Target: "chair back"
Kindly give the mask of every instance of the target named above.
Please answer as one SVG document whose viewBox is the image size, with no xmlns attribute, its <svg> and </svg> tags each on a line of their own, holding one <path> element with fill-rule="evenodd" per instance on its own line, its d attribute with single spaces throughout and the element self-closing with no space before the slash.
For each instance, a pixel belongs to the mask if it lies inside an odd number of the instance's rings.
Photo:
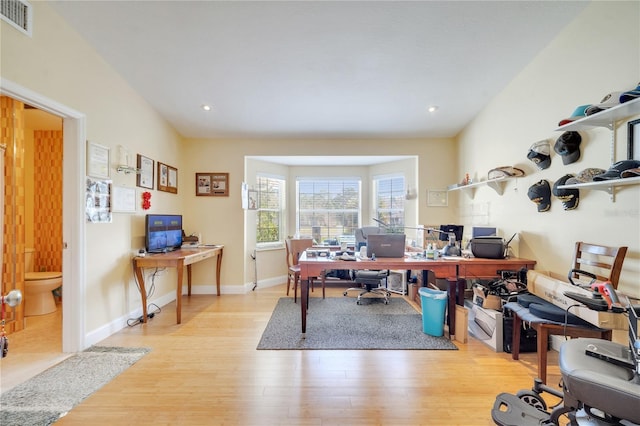
<svg viewBox="0 0 640 426">
<path fill-rule="evenodd" d="M 297 239 L 287 238 L 285 242 L 286 246 L 287 266 L 290 267 L 298 265 L 299 258 L 303 251 L 313 246 L 313 238 L 305 238 Z"/>
<path fill-rule="evenodd" d="M 576 242 L 573 268 L 577 270 L 582 270 L 594 274 L 599 281 L 610 281 L 615 290 L 617 288 L 619 279 L 624 259 L 627 251 L 627 247 L 612 247 L 582 242 Z M 580 279 L 580 273 L 575 271 L 571 274 L 575 279 Z"/>
<path fill-rule="evenodd" d="M 382 228 L 374 226 L 366 226 L 368 227 L 357 228 L 355 231 L 355 241 L 356 245 L 355 247 L 357 251 L 360 243 L 366 243 L 368 235 L 373 234 L 382 234 L 386 232 Z"/>
</svg>

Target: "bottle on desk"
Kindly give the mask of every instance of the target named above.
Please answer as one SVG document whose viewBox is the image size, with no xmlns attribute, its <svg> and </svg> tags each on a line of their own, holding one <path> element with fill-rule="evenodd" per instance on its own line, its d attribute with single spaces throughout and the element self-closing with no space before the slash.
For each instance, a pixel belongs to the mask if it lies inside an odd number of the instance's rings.
<svg viewBox="0 0 640 426">
<path fill-rule="evenodd" d="M 428 259 L 434 259 L 434 251 L 433 247 L 431 243 L 429 243 L 425 252 L 425 257 Z"/>
</svg>

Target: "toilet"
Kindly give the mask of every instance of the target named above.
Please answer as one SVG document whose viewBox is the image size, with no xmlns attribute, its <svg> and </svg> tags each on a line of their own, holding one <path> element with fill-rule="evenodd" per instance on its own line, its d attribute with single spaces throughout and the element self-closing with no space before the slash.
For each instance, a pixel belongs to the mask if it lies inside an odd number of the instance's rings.
<svg viewBox="0 0 640 426">
<path fill-rule="evenodd" d="M 51 292 L 62 285 L 62 272 L 34 272 L 34 249 L 25 249 L 25 316 L 30 316 L 43 315 L 55 312 L 57 308 L 54 296 Z"/>
</svg>

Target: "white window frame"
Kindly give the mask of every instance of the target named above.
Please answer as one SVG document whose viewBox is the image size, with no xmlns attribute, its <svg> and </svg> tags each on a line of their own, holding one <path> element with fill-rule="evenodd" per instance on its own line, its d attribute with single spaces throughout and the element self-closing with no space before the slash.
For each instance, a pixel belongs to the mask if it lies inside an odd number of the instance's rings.
<svg viewBox="0 0 640 426">
<path fill-rule="evenodd" d="M 256 173 L 256 187 L 258 203 L 258 206 L 256 214 L 256 248 L 265 248 L 275 246 L 280 246 L 283 244 L 286 232 L 285 226 L 286 214 L 286 186 L 287 182 L 285 177 L 263 173 Z M 277 211 L 279 216 L 278 219 L 278 236 L 277 240 L 269 241 L 258 241 L 261 229 L 260 226 L 260 218 L 262 213 L 267 211 Z M 266 179 L 272 181 L 277 181 L 279 184 L 279 195 L 278 193 L 279 209 L 265 208 L 262 201 L 264 195 L 260 181 L 261 179 Z"/>
<path fill-rule="evenodd" d="M 406 199 L 406 189 L 407 181 L 406 176 L 402 173 L 392 173 L 394 174 L 389 174 L 373 176 L 372 180 L 373 190 L 373 207 L 376 218 L 388 224 L 391 230 L 395 230 L 398 232 L 404 232 L 404 228 L 406 225 L 406 203 L 404 202 Z M 392 186 L 390 195 L 392 199 L 398 197 L 403 200 L 401 209 L 391 207 L 384 209 L 380 208 L 380 185 L 382 181 L 391 181 L 399 178 L 402 179 L 402 187 L 395 188 Z M 390 220 L 394 212 L 397 213 L 401 212 L 402 221 L 401 222 Z"/>
</svg>

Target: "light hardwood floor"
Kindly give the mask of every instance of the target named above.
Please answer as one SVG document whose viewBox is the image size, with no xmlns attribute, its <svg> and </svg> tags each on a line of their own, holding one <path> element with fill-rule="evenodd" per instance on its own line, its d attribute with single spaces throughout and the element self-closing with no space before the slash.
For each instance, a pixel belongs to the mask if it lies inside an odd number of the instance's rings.
<svg viewBox="0 0 640 426">
<path fill-rule="evenodd" d="M 257 351 L 256 347 L 278 298 L 286 296 L 284 285 L 254 291 L 245 295 L 195 296 L 183 298 L 182 325 L 175 325 L 175 304 L 168 305 L 147 324 L 125 329 L 99 343 L 103 345 L 151 347 L 152 351 L 133 366 L 77 406 L 56 424 L 65 425 L 353 425 L 492 425 L 490 411 L 497 394 L 531 387 L 536 373 L 536 354 L 522 354 L 520 362 L 511 360 L 510 354 L 496 353 L 472 337 L 467 344 L 457 344 L 459 351 L 313 351 Z M 44 357 L 51 358 L 50 345 L 29 341 L 16 335 L 11 340 L 10 357 L 16 359 L 46 349 Z M 557 352 L 549 356 L 549 383 L 558 384 Z M 343 287 L 329 287 L 327 297 L 342 297 Z M 25 357 L 26 363 L 33 362 L 34 356 Z M 312 297 L 321 296 L 317 288 Z M 3 359 L 1 368 L 9 367 Z M 15 360 L 11 368 L 19 368 Z"/>
</svg>

